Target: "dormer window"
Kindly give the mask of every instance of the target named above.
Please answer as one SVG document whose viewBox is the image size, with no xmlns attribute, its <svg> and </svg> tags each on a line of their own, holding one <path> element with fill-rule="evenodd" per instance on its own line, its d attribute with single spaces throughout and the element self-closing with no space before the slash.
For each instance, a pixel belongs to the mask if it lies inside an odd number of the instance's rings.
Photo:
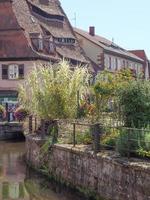
<svg viewBox="0 0 150 200">
<path fill-rule="evenodd" d="M 48 20 L 53 21 L 58 21 L 63 23 L 64 19 L 64 16 L 62 15 L 55 14 L 51 14 L 34 5 L 31 5 L 32 10 L 35 14 L 40 16 Z"/>
<path fill-rule="evenodd" d="M 42 35 L 39 33 L 30 33 L 30 35 L 32 43 L 33 46 L 36 51 L 43 51 L 44 47 L 44 42 L 43 35 Z"/>
<path fill-rule="evenodd" d="M 52 36 L 49 40 L 49 53 L 55 53 L 55 46 Z"/>
<path fill-rule="evenodd" d="M 58 43 L 66 44 L 70 44 L 70 45 L 75 43 L 75 39 L 73 38 L 55 38 L 55 41 Z"/>
</svg>

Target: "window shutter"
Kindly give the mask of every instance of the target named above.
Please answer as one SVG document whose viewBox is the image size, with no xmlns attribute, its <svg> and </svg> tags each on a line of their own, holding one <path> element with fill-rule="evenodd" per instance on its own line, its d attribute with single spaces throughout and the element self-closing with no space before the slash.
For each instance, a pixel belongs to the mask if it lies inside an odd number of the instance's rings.
<svg viewBox="0 0 150 200">
<path fill-rule="evenodd" d="M 20 64 L 22 65 L 19 65 L 19 78 L 22 79 L 24 78 L 24 64 Z"/>
<path fill-rule="evenodd" d="M 2 65 L 2 79 L 8 79 L 8 65 Z"/>
</svg>

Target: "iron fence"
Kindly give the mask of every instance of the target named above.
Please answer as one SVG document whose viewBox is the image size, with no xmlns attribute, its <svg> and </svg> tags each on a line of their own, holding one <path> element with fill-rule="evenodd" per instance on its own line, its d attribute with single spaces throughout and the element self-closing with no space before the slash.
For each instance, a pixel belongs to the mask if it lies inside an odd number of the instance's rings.
<svg viewBox="0 0 150 200">
<path fill-rule="evenodd" d="M 96 154 L 101 151 L 108 150 L 114 151 L 118 153 L 122 156 L 131 157 L 141 157 L 141 156 L 150 158 L 150 129 L 141 129 L 124 127 L 121 123 L 116 123 L 111 126 L 107 124 L 102 124 L 102 122 L 96 123 L 82 122 L 78 121 L 62 120 L 56 120 L 58 125 L 58 143 L 63 144 L 69 144 L 75 147 L 78 145 L 86 145 L 90 147 Z M 49 127 L 53 124 L 47 122 L 43 129 L 41 126 L 41 120 L 36 118 L 37 117 L 30 116 L 28 122 L 28 129 L 30 133 L 34 132 L 43 134 L 43 132 L 50 136 L 53 136 L 49 132 Z"/>
</svg>

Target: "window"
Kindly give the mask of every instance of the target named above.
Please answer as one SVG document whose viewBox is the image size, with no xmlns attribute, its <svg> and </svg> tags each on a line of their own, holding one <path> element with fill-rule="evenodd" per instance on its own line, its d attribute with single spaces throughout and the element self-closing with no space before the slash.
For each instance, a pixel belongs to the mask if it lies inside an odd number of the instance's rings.
<svg viewBox="0 0 150 200">
<path fill-rule="evenodd" d="M 2 79 L 8 79 L 13 80 L 17 79 L 21 78 L 20 79 L 24 78 L 24 64 L 19 65 L 15 64 L 12 64 L 8 65 L 2 65 Z"/>
<path fill-rule="evenodd" d="M 59 43 L 68 44 L 74 44 L 75 43 L 75 39 L 71 38 L 55 38 L 55 41 Z"/>
<path fill-rule="evenodd" d="M 18 79 L 19 76 L 18 65 L 9 65 L 8 72 L 8 78 L 11 79 Z"/>
<path fill-rule="evenodd" d="M 61 22 L 65 21 L 64 20 L 64 16 L 60 15 L 56 15 L 50 14 L 45 12 L 39 8 L 33 5 L 32 6 L 32 10 L 34 13 L 39 15 L 47 19 L 48 20 L 57 20 Z"/>
</svg>

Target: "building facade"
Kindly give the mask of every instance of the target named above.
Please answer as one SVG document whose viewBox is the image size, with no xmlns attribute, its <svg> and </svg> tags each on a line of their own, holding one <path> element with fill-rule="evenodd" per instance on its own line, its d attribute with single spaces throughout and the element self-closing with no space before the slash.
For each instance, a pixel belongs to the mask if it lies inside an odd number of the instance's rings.
<svg viewBox="0 0 150 200">
<path fill-rule="evenodd" d="M 19 83 L 22 83 L 33 68 L 38 65 L 41 64 L 53 63 L 58 62 L 63 58 L 67 59 L 73 67 L 74 66 L 81 63 L 84 64 L 88 64 L 89 62 L 79 44 L 75 34 L 70 24 L 68 19 L 61 6 L 59 0 L 0 0 L 0 103 L 10 102 L 12 101 L 17 102 L 17 94 Z"/>
<path fill-rule="evenodd" d="M 95 34 L 95 29 L 94 27 L 90 27 L 88 32 L 75 28 L 74 29 L 74 30 L 79 41 L 86 54 L 93 63 L 95 63 L 95 66 L 97 66 L 97 71 L 108 70 L 112 72 L 119 70 L 123 68 L 129 68 L 133 70 L 137 73 L 142 73 L 143 71 L 144 62 L 143 59 L 130 52 L 129 52 L 116 44 L 115 43 Z"/>
<path fill-rule="evenodd" d="M 144 60 L 144 76 L 146 80 L 147 78 L 147 81 L 150 77 L 150 61 L 149 61 L 145 51 L 143 50 L 130 50 L 130 52 L 134 54 L 143 60 Z"/>
</svg>

